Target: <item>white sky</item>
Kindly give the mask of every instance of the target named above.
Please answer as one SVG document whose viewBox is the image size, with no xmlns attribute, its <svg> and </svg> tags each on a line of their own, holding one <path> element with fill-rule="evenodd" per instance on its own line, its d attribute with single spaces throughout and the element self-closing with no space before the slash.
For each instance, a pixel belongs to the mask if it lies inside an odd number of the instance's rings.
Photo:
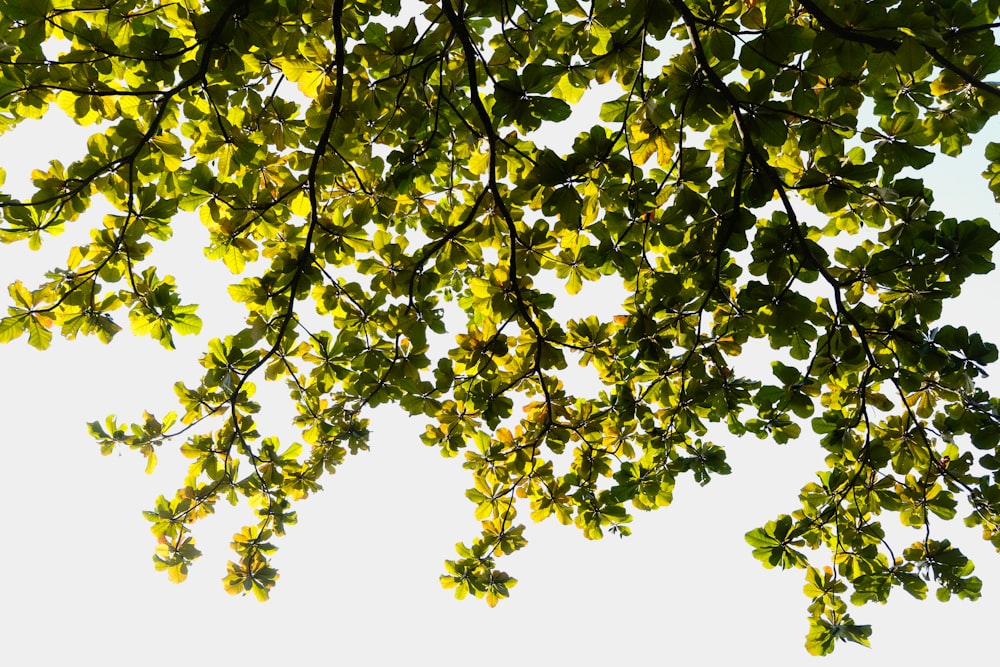
<svg viewBox="0 0 1000 667">
<path fill-rule="evenodd" d="M 113 412 L 129 422 L 147 408 L 159 415 L 176 408 L 172 383 L 199 377 L 197 361 L 209 336 L 232 332 L 241 309 L 201 294 L 206 285 L 225 284 L 228 272 L 182 238 L 197 238 L 196 222 L 178 222 L 182 254 L 164 255 L 160 274 L 177 274 L 184 296 L 201 304 L 206 332 L 198 339 L 179 339 L 175 354 L 124 331 L 112 345 L 56 339 L 51 350 L 37 353 L 22 340 L 0 348 L 0 408 L 6 427 L 0 437 L 5 473 L 0 495 L 8 519 L 0 562 L 6 580 L 0 594 L 0 665 L 171 665 L 187 656 L 197 665 L 235 659 L 342 662 L 349 665 L 424 664 L 441 665 L 561 664 L 598 665 L 617 660 L 662 663 L 798 665 L 809 659 L 802 646 L 807 628 L 802 571 L 766 571 L 752 558 L 742 534 L 796 505 L 798 489 L 822 466 L 822 454 L 810 436 L 782 447 L 754 439 L 727 443 L 734 474 L 702 488 L 682 483 L 670 508 L 636 518 L 633 537 L 592 542 L 553 522 L 527 527 L 528 547 L 501 565 L 521 581 L 510 598 L 491 610 L 480 600 L 457 601 L 437 583 L 443 560 L 454 556 L 453 545 L 478 533 L 464 490 L 470 485 L 459 459 L 446 460 L 417 440 L 422 424 L 385 409 L 373 418 L 372 451 L 348 460 L 322 493 L 298 505 L 300 523 L 281 539 L 275 561 L 282 575 L 269 603 L 226 595 L 221 587 L 230 536 L 243 525 L 246 513 L 225 507 L 195 529 L 203 553 L 186 584 L 175 586 L 152 568 L 153 539 L 141 514 L 159 493 L 171 495 L 180 476 L 180 457 L 161 448 L 159 470 L 145 477 L 139 455 L 102 457 L 83 425 Z M 955 535 L 985 581 L 982 601 L 916 602 L 898 590 L 888 606 L 851 609 L 857 622 L 874 624 L 873 650 L 843 643 L 823 665 L 896 665 L 908 659 L 962 661 L 987 657 L 995 652 L 994 626 L 1000 615 L 1000 558 L 960 522 L 948 528 L 937 523 L 942 535 Z M 998 216 L 974 161 L 961 170 L 950 160 L 939 169 L 938 206 L 957 216 Z M 36 124 L 0 141 L 0 163 L 9 171 L 43 164 L 50 156 L 72 149 L 75 139 Z M 22 246 L 0 248 L 0 280 L 5 285 L 16 276 L 33 286 L 44 270 L 64 261 L 72 230 L 38 254 Z M 945 312 L 950 322 L 968 325 L 997 341 L 1000 321 L 994 319 L 996 276 L 976 280 L 959 306 Z M 296 437 L 279 405 L 265 414 L 285 443 Z"/>
</svg>

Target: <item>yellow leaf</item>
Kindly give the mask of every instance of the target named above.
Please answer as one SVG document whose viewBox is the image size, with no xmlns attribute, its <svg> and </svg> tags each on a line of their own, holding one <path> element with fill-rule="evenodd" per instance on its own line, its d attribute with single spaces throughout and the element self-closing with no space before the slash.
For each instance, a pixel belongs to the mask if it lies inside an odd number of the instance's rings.
<svg viewBox="0 0 1000 667">
<path fill-rule="evenodd" d="M 657 162 L 660 167 L 668 170 L 671 166 L 671 161 L 673 156 L 674 144 L 670 141 L 661 133 L 657 132 L 655 136 L 654 141 L 657 153 Z"/>
<path fill-rule="evenodd" d="M 274 61 L 280 66 L 284 75 L 290 80 L 296 83 L 300 92 L 313 100 L 318 97 L 321 87 L 324 87 L 327 81 L 327 76 L 324 69 L 308 61 L 298 58 L 278 58 Z"/>
<path fill-rule="evenodd" d="M 563 100 L 571 104 L 575 104 L 579 102 L 586 90 L 585 88 L 579 88 L 571 84 L 568 76 L 563 76 L 558 82 L 553 92 L 553 96 Z"/>
<path fill-rule="evenodd" d="M 180 563 L 180 564 L 172 566 L 167 569 L 168 578 L 173 583 L 181 583 L 187 579 L 187 567 L 185 563 Z"/>
<path fill-rule="evenodd" d="M 144 472 L 147 474 L 151 474 L 155 470 L 157 463 L 157 458 L 154 450 L 150 449 L 146 455 L 146 464 Z"/>
</svg>

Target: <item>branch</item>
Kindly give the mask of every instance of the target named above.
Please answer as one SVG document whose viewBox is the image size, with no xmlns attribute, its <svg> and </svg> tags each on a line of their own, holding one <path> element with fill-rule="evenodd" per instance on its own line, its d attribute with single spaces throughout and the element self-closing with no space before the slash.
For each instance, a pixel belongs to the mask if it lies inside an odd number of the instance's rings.
<svg viewBox="0 0 1000 667">
<path fill-rule="evenodd" d="M 925 49 L 939 65 L 955 74 L 965 81 L 971 86 L 983 92 L 994 96 L 1000 98 L 1000 88 L 990 84 L 975 76 L 962 67 L 947 58 L 934 48 L 924 43 L 923 45 Z"/>
<path fill-rule="evenodd" d="M 512 215 L 500 190 L 497 175 L 496 157 L 498 145 L 501 141 L 478 91 L 478 74 L 476 70 L 477 51 L 462 17 L 458 15 L 450 0 L 443 0 L 442 9 L 462 45 L 469 78 L 470 100 L 479 118 L 481 127 L 487 138 L 489 154 L 489 189 L 493 195 L 495 203 L 507 227 L 510 238 L 510 271 L 509 280 L 517 306 L 525 322 L 535 335 L 537 346 L 535 357 L 535 368 L 546 403 L 550 402 L 549 390 L 543 376 L 541 360 L 543 344 L 545 340 L 538 324 L 531 315 L 521 291 L 517 273 L 517 246 L 519 239 Z"/>
<path fill-rule="evenodd" d="M 798 0 L 800 5 L 806 9 L 817 21 L 822 27 L 844 40 L 864 44 L 873 48 L 877 51 L 884 51 L 895 52 L 902 44 L 901 40 L 890 39 L 868 34 L 840 24 L 823 12 L 813 0 Z"/>
</svg>

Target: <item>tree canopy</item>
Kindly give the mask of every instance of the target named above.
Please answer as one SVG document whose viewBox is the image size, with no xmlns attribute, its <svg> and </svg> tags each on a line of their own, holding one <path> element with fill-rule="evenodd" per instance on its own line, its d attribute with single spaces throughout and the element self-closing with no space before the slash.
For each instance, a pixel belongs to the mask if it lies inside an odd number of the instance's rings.
<svg viewBox="0 0 1000 667">
<path fill-rule="evenodd" d="M 427 422 L 422 442 L 464 462 L 481 534 L 465 538 L 441 578 L 443 585 L 497 604 L 515 583 L 497 561 L 526 544 L 523 516 L 574 525 L 588 538 L 628 534 L 631 512 L 668 506 L 678 479 L 728 474 L 725 431 L 788 443 L 810 429 L 826 453 L 827 468 L 803 485 L 799 505 L 745 536 L 763 566 L 805 570 L 810 653 L 829 653 L 838 639 L 867 644 L 871 628 L 853 622 L 846 603 L 884 602 L 895 587 L 915 596 L 977 598 L 982 585 L 962 550 L 930 529 L 968 506 L 964 521 L 1000 550 L 1000 404 L 976 383 L 998 350 L 966 327 L 940 322 L 943 302 L 958 295 L 967 277 L 992 271 L 991 248 L 1000 237 L 983 218 L 963 219 L 953 196 L 935 199 L 919 170 L 965 149 L 1000 109 L 998 0 L 614 0 L 376 2 L 360 0 L 0 0 L 0 132 L 57 109 L 94 131 L 78 160 L 34 172 L 30 195 L 0 194 L 0 241 L 37 248 L 68 225 L 90 225 L 90 237 L 34 287 L 14 281 L 0 339 L 46 348 L 54 334 L 112 339 L 124 325 L 171 348 L 174 336 L 200 332 L 196 288 L 157 272 L 157 257 L 179 215 L 197 214 L 208 232 L 204 258 L 223 262 L 235 277 L 227 293 L 248 312 L 227 336 L 209 341 L 200 381 L 175 385 L 180 411 L 128 424 L 113 417 L 88 424 L 103 453 L 130 447 L 155 466 L 158 447 L 173 443 L 191 461 L 188 475 L 145 514 L 157 539 L 154 565 L 179 582 L 199 554 L 191 528 L 221 501 L 250 504 L 257 519 L 234 536 L 224 589 L 265 599 L 277 580 L 274 539 L 296 520 L 292 503 L 320 490 L 323 478 L 368 445 L 368 408 L 392 402 Z M 293 442 L 258 431 L 255 382 L 284 382 L 295 405 Z M 622 302 L 582 317 L 559 319 L 555 307 L 595 280 L 621 287 Z M 771 350 L 773 377 L 749 377 L 739 368 L 742 350 Z M 984 186 L 1000 201 L 1000 143 L 989 143 Z M 902 543 L 881 524 L 888 517 L 916 530 Z M 593 382 L 581 382 L 572 367 L 584 366 Z"/>
</svg>

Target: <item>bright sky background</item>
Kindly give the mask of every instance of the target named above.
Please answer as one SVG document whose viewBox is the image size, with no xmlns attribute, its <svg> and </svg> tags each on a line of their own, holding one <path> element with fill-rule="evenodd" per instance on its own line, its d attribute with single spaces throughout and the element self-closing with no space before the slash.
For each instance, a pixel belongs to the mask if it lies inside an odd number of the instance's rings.
<svg viewBox="0 0 1000 667">
<path fill-rule="evenodd" d="M 146 477 L 142 458 L 129 452 L 104 458 L 85 430 L 85 423 L 115 412 L 127 423 L 147 409 L 159 415 L 176 408 L 172 384 L 200 377 L 197 361 L 209 337 L 233 332 L 243 314 L 221 290 L 231 278 L 223 266 L 203 259 L 198 221 L 178 218 L 172 251 L 160 255 L 160 274 L 175 274 L 184 297 L 200 304 L 206 329 L 198 339 L 179 339 L 176 353 L 124 332 L 108 347 L 94 340 L 56 341 L 42 354 L 22 340 L 0 348 L 3 479 L 0 494 L 7 520 L 0 564 L 5 580 L 0 595 L 0 664 L 20 667 L 87 664 L 159 667 L 187 659 L 196 666 L 251 658 L 256 664 L 324 661 L 353 665 L 421 664 L 450 665 L 555 664 L 602 665 L 612 660 L 642 663 L 801 665 L 810 660 L 803 648 L 806 620 L 803 571 L 764 570 L 751 556 L 743 533 L 797 506 L 798 489 L 822 466 L 822 453 L 811 436 L 781 447 L 765 441 L 724 439 L 734 474 L 702 488 L 682 482 L 671 508 L 636 517 L 632 538 L 587 542 L 577 530 L 551 522 L 527 527 L 528 547 L 501 565 L 521 582 L 495 610 L 474 599 L 458 602 L 437 583 L 443 560 L 454 556 L 453 544 L 477 534 L 460 459 L 447 460 L 418 442 L 422 423 L 385 408 L 373 416 L 372 451 L 348 460 L 336 476 L 324 480 L 325 491 L 298 505 L 300 524 L 291 528 L 274 560 L 282 575 L 269 603 L 226 595 L 221 586 L 231 535 L 243 525 L 247 511 L 225 507 L 194 529 L 202 555 L 186 584 L 175 586 L 152 568 L 153 539 L 141 514 L 160 493 L 172 495 L 185 461 L 164 447 L 157 472 Z M 955 664 L 995 654 L 995 624 L 1000 615 L 1000 558 L 972 530 L 938 523 L 934 529 L 958 539 L 985 582 L 982 601 L 916 602 L 898 590 L 888 606 L 851 609 L 857 622 L 874 624 L 873 650 L 843 643 L 823 665 L 900 665 L 907 659 Z M 83 147 L 76 135 L 35 122 L 0 140 L 0 162 L 12 181 L 56 155 L 70 157 Z M 954 216 L 997 218 L 1000 208 L 987 196 L 980 160 L 941 160 L 936 204 Z M 91 218 L 35 254 L 24 245 L 0 248 L 0 283 L 19 278 L 34 286 L 45 270 L 58 265 Z M 946 321 L 979 330 L 993 341 L 1000 339 L 995 276 L 974 281 L 958 306 L 946 309 Z M 264 422 L 288 444 L 296 437 L 278 396 Z"/>
</svg>

